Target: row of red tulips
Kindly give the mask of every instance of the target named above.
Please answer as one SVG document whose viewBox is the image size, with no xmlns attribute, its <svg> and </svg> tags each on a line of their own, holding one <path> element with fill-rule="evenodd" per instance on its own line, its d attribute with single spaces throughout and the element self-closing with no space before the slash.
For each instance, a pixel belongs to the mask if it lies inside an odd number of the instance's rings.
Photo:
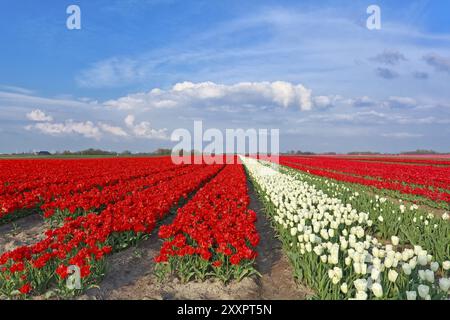
<svg viewBox="0 0 450 320">
<path fill-rule="evenodd" d="M 72 182 L 81 188 L 91 180 L 96 179 L 113 180 L 117 176 L 130 177 L 134 175 L 144 174 L 160 165 L 165 165 L 171 163 L 170 159 L 164 158 L 119 158 L 117 159 L 99 159 L 59 160 L 0 160 L 0 195 L 9 194 L 13 194 L 30 191 L 43 186 L 52 185 L 65 185 Z"/>
<path fill-rule="evenodd" d="M 33 161 L 25 160 L 30 166 L 25 170 L 30 173 L 30 181 L 22 181 L 13 175 L 3 177 L 2 186 L 7 185 L 7 190 L 0 197 L 0 218 L 19 210 L 34 208 L 44 202 L 49 210 L 73 197 L 83 196 L 88 197 L 90 192 L 95 198 L 103 189 L 111 187 L 119 188 L 124 182 L 138 180 L 142 181 L 146 178 L 156 174 L 177 168 L 168 158 L 155 158 L 153 159 L 117 159 L 118 163 L 111 162 L 110 159 L 84 160 L 61 160 L 55 163 L 51 161 Z M 60 167 L 64 163 L 65 171 L 61 172 Z M 5 165 L 0 160 L 0 166 Z M 37 180 L 31 180 L 34 175 Z M 24 160 L 16 160 L 20 163 Z M 42 166 L 41 162 L 47 164 Z M 87 163 L 93 166 L 86 165 Z"/>
<path fill-rule="evenodd" d="M 450 167 L 440 167 L 420 165 L 413 165 L 397 164 L 374 162 L 365 162 L 353 160 L 324 157 L 304 158 L 306 157 L 281 157 L 281 161 L 289 161 L 300 165 L 313 167 L 314 169 L 329 170 L 336 172 L 354 175 L 361 177 L 369 177 L 393 183 L 399 183 L 413 185 L 419 185 L 426 188 L 433 187 L 435 192 L 440 188 L 445 189 L 450 191 Z"/>
<path fill-rule="evenodd" d="M 65 282 L 69 274 L 68 266 L 77 266 L 81 272 L 81 290 L 85 289 L 94 283 L 98 282 L 105 272 L 105 256 L 114 250 L 122 249 L 134 243 L 154 230 L 156 225 L 180 200 L 185 198 L 202 184 L 208 181 L 222 169 L 224 165 L 192 165 L 184 174 L 164 179 L 144 189 L 127 192 L 125 196 L 108 205 L 97 213 L 89 213 L 75 217 L 68 216 L 61 227 L 47 230 L 44 239 L 33 245 L 21 247 L 5 253 L 0 256 L 0 294 L 40 294 L 52 287 L 62 291 L 67 290 Z"/>
<path fill-rule="evenodd" d="M 356 157 L 332 157 L 332 159 L 342 159 L 369 162 L 385 162 L 392 163 L 407 164 L 420 165 L 443 166 L 450 166 L 450 161 L 446 160 L 424 159 L 413 158 L 393 157 L 362 157 L 358 156 Z"/>
<path fill-rule="evenodd" d="M 224 281 L 228 281 L 232 278 L 238 279 L 256 273 L 253 263 L 257 253 L 255 249 L 259 241 L 259 236 L 255 227 L 256 213 L 248 209 L 250 200 L 247 191 L 246 176 L 242 165 L 227 165 L 217 176 L 196 193 L 194 197 L 184 206 L 178 210 L 176 217 L 172 224 L 161 227 L 159 233 L 160 238 L 166 239 L 156 260 L 159 264 L 157 268 L 162 276 L 170 272 L 180 277 L 184 282 L 193 278 L 202 280 L 208 276 L 216 277 Z"/>
<path fill-rule="evenodd" d="M 289 157 L 280 159 L 280 164 L 296 169 L 316 175 L 346 182 L 354 183 L 374 187 L 378 189 L 384 189 L 398 191 L 404 194 L 418 196 L 427 198 L 437 202 L 450 203 L 450 193 L 441 191 L 436 191 L 426 188 L 415 187 L 407 184 L 390 180 L 386 180 L 368 179 L 363 177 L 350 175 L 346 173 L 333 172 L 329 169 L 324 169 L 308 165 L 301 164 L 296 161 L 291 161 Z"/>
<path fill-rule="evenodd" d="M 129 193 L 138 192 L 161 182 L 172 179 L 175 177 L 184 175 L 192 172 L 192 167 L 181 166 L 171 166 L 149 175 L 139 178 L 121 181 L 120 183 L 106 186 L 102 188 L 93 188 L 87 191 L 80 193 L 62 195 L 49 202 L 44 203 L 41 208 L 44 212 L 44 217 L 48 218 L 53 216 L 58 213 L 68 214 L 61 212 L 66 210 L 72 215 L 77 212 L 88 212 L 103 207 L 121 200 L 126 197 Z"/>
</svg>

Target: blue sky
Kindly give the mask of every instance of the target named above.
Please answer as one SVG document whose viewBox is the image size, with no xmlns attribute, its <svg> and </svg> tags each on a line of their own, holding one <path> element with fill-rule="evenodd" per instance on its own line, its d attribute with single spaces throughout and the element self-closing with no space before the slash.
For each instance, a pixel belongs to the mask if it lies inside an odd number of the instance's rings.
<svg viewBox="0 0 450 320">
<path fill-rule="evenodd" d="M 0 14 L 0 152 L 78 149 L 93 147 L 118 150 L 147 151 L 162 146 L 171 146 L 170 133 L 177 128 L 193 129 L 193 120 L 203 120 L 206 128 L 280 128 L 282 149 L 346 152 L 356 150 L 395 152 L 420 148 L 450 152 L 450 2 L 445 0 L 399 1 L 229 1 L 126 0 L 64 1 L 3 0 Z M 381 6 L 382 30 L 366 29 L 367 7 L 372 4 Z M 73 3 L 81 8 L 81 30 L 68 30 L 66 8 Z"/>
</svg>

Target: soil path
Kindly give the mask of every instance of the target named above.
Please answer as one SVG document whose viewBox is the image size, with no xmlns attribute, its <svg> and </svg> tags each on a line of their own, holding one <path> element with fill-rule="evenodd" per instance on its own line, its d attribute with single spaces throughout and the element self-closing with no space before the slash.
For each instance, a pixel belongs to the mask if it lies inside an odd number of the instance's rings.
<svg viewBox="0 0 450 320">
<path fill-rule="evenodd" d="M 44 232 L 47 230 L 48 226 L 41 215 L 37 214 L 34 214 L 27 216 L 0 226 L 0 255 L 3 253 L 25 245 L 30 245 L 36 243 L 44 238 Z"/>
</svg>

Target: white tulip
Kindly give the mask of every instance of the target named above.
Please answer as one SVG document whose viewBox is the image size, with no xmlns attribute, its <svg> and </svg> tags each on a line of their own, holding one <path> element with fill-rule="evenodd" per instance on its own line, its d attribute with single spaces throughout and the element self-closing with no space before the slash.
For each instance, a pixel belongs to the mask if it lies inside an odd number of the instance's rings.
<svg viewBox="0 0 450 320">
<path fill-rule="evenodd" d="M 354 281 L 354 285 L 358 292 L 363 292 L 367 291 L 367 280 L 363 279 L 358 279 Z"/>
<path fill-rule="evenodd" d="M 426 298 L 429 293 L 430 289 L 430 287 L 426 285 L 419 285 L 418 288 L 418 293 L 421 298 Z"/>
<path fill-rule="evenodd" d="M 394 262 L 392 258 L 388 257 L 384 260 L 384 265 L 386 268 L 390 268 L 392 267 L 393 263 Z"/>
<path fill-rule="evenodd" d="M 323 252 L 323 248 L 319 245 L 320 246 L 315 246 L 313 250 L 316 254 L 317 256 L 321 256 Z"/>
<path fill-rule="evenodd" d="M 374 283 L 372 286 L 372 292 L 374 293 L 375 297 L 380 298 L 383 296 L 383 290 L 382 286 L 378 283 Z"/>
<path fill-rule="evenodd" d="M 305 246 L 306 251 L 310 253 L 311 251 L 312 253 L 312 247 L 311 243 L 307 243 Z"/>
<path fill-rule="evenodd" d="M 414 246 L 414 253 L 417 255 L 419 255 L 422 251 L 423 250 L 421 246 L 415 245 Z"/>
<path fill-rule="evenodd" d="M 366 275 L 367 273 L 367 264 L 363 263 L 361 263 L 361 273 L 362 275 Z"/>
<path fill-rule="evenodd" d="M 426 255 L 421 254 L 421 255 L 418 256 L 418 261 L 419 265 L 424 266 L 426 266 L 428 262 L 428 259 Z"/>
<path fill-rule="evenodd" d="M 379 249 L 376 247 L 375 246 L 372 250 L 372 255 L 377 258 L 379 257 Z"/>
<path fill-rule="evenodd" d="M 443 269 L 447 271 L 448 270 L 450 270 L 450 261 L 448 260 L 446 261 L 444 261 L 443 264 Z"/>
<path fill-rule="evenodd" d="M 380 270 L 379 272 L 378 268 L 374 267 L 371 270 L 371 276 L 370 276 L 374 281 L 378 280 L 378 279 L 380 275 Z"/>
<path fill-rule="evenodd" d="M 417 265 L 417 258 L 415 257 L 411 259 L 408 263 L 410 265 L 411 269 L 415 269 Z"/>
<path fill-rule="evenodd" d="M 345 265 L 348 266 L 352 265 L 351 264 L 351 258 L 350 257 L 346 257 L 344 261 L 345 261 Z"/>
<path fill-rule="evenodd" d="M 396 236 L 392 236 L 391 239 L 392 244 L 395 246 L 397 246 L 399 243 L 399 238 Z"/>
<path fill-rule="evenodd" d="M 348 286 L 347 283 L 344 282 L 340 287 L 340 289 L 342 293 L 347 294 L 348 290 Z"/>
<path fill-rule="evenodd" d="M 434 283 L 434 272 L 431 270 L 426 270 L 425 273 L 425 280 L 431 283 Z"/>
<path fill-rule="evenodd" d="M 330 279 L 334 277 L 335 275 L 335 273 L 333 269 L 329 269 L 331 270 L 328 270 L 328 276 Z"/>
<path fill-rule="evenodd" d="M 362 273 L 361 271 L 361 267 L 360 263 L 356 262 L 353 264 L 353 268 L 356 274 L 360 274 Z"/>
<path fill-rule="evenodd" d="M 432 262 L 430 266 L 430 269 L 434 272 L 436 272 L 439 268 L 439 263 L 437 262 Z"/>
<path fill-rule="evenodd" d="M 407 275 L 411 275 L 412 271 L 411 266 L 408 264 L 406 263 L 402 265 L 402 268 L 405 274 Z"/>
<path fill-rule="evenodd" d="M 395 270 L 391 269 L 392 270 L 389 270 L 388 274 L 388 278 L 390 282 L 396 282 L 397 278 L 398 278 L 398 274 Z"/>
<path fill-rule="evenodd" d="M 447 292 L 449 290 L 450 286 L 450 279 L 448 278 L 443 278 L 439 279 L 439 285 L 440 289 L 444 292 Z"/>
<path fill-rule="evenodd" d="M 426 270 L 419 270 L 418 273 L 420 280 L 424 281 L 426 280 L 425 271 Z"/>
<path fill-rule="evenodd" d="M 406 291 L 407 300 L 416 300 L 417 298 L 417 292 L 415 291 Z"/>
<path fill-rule="evenodd" d="M 366 292 L 357 292 L 355 298 L 357 300 L 367 300 L 368 296 Z"/>
</svg>

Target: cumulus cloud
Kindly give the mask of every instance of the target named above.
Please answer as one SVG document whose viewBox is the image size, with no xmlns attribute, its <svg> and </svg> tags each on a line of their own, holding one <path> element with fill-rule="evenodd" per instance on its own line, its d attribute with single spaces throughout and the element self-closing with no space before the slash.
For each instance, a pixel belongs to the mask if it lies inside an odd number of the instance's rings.
<svg viewBox="0 0 450 320">
<path fill-rule="evenodd" d="M 153 129 L 150 123 L 146 121 L 141 122 L 135 125 L 135 117 L 132 115 L 128 115 L 124 121 L 126 125 L 132 132 L 135 137 L 142 138 L 150 139 L 165 140 L 169 139 L 168 133 L 166 128 L 162 129 Z"/>
<path fill-rule="evenodd" d="M 397 51 L 391 50 L 386 50 L 382 53 L 381 53 L 374 57 L 370 58 L 370 60 L 383 64 L 393 66 L 398 64 L 403 61 L 407 61 L 407 60 L 403 54 Z"/>
<path fill-rule="evenodd" d="M 100 123 L 99 122 L 99 127 L 103 132 L 111 134 L 115 136 L 121 137 L 125 137 L 129 135 L 121 128 L 121 127 L 109 125 L 110 124 Z"/>
<path fill-rule="evenodd" d="M 309 110 L 313 107 L 312 91 L 300 84 L 294 84 L 282 81 L 274 82 L 242 82 L 230 85 L 220 84 L 212 82 L 203 82 L 199 83 L 185 82 L 175 84 L 172 88 L 165 90 L 156 88 L 147 93 L 138 93 L 129 95 L 118 99 L 105 102 L 106 106 L 125 110 L 138 109 L 143 110 L 161 108 L 170 108 L 192 106 L 192 107 L 231 106 L 253 105 L 254 106 L 273 106 L 285 108 L 293 107 L 304 111 Z M 323 97 L 321 101 L 318 102 L 324 102 Z"/>
<path fill-rule="evenodd" d="M 450 73 L 450 58 L 447 58 L 434 53 L 433 53 L 426 55 L 422 58 L 427 62 L 427 64 L 435 68 L 437 71 Z"/>
<path fill-rule="evenodd" d="M 53 118 L 51 116 L 47 115 L 42 111 L 40 109 L 36 109 L 26 114 L 26 116 L 29 120 L 37 122 L 48 122 L 53 121 Z"/>
<path fill-rule="evenodd" d="M 130 136 L 138 138 L 142 138 L 160 140 L 169 140 L 167 129 L 158 129 L 152 128 L 149 122 L 145 121 L 136 124 L 134 115 L 130 115 L 125 118 L 125 123 L 128 131 L 121 127 L 101 122 L 95 123 L 91 121 L 79 122 L 70 120 L 60 123 L 56 123 L 49 121 L 26 126 L 25 130 L 35 130 L 48 135 L 57 136 L 76 134 L 80 135 L 86 138 L 93 138 L 98 140 L 104 136 L 128 137 Z"/>
<path fill-rule="evenodd" d="M 355 107 L 371 107 L 375 105 L 376 103 L 377 102 L 373 100 L 367 96 L 362 96 L 364 97 L 360 97 L 353 99 L 350 100 L 350 105 L 354 106 Z"/>
<path fill-rule="evenodd" d="M 316 107 L 320 109 L 333 107 L 339 100 L 341 100 L 343 99 L 339 96 L 316 96 L 312 98 L 312 99 L 314 107 Z"/>
<path fill-rule="evenodd" d="M 69 120 L 62 123 L 49 123 L 51 122 L 39 123 L 26 127 L 27 130 L 35 129 L 45 134 L 56 136 L 71 134 L 79 134 L 87 138 L 91 138 L 100 139 L 101 135 L 100 129 L 96 126 L 91 121 L 81 122 L 74 122 L 73 120 Z"/>
<path fill-rule="evenodd" d="M 396 78 L 399 76 L 398 73 L 391 69 L 387 68 L 377 68 L 376 70 L 376 74 L 380 77 L 389 80 Z"/>
</svg>

